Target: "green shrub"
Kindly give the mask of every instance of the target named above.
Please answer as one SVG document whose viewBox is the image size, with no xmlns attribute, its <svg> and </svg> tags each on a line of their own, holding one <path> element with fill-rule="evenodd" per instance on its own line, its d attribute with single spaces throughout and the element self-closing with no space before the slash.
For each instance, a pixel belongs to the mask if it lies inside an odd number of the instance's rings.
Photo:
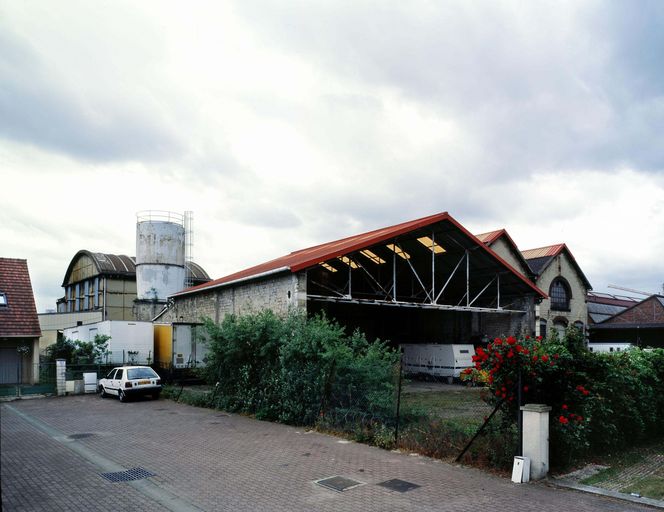
<svg viewBox="0 0 664 512">
<path fill-rule="evenodd" d="M 347 337 L 342 327 L 322 316 L 307 318 L 304 313 L 293 312 L 282 318 L 267 310 L 257 313 L 243 316 L 229 315 L 218 325 L 206 321 L 210 342 L 204 375 L 208 383 L 216 386 L 212 401 L 214 406 L 228 410 L 253 414 L 258 418 L 293 424 L 310 425 L 322 422 L 327 426 L 349 430 L 374 422 L 394 421 L 395 379 L 394 369 L 399 356 L 379 341 L 370 342 L 358 331 Z"/>
</svg>

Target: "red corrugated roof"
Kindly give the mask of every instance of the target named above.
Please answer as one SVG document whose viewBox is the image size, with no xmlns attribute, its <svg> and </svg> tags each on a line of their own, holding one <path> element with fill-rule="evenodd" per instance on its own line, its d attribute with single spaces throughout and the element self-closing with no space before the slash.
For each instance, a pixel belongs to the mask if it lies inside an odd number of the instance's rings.
<svg viewBox="0 0 664 512">
<path fill-rule="evenodd" d="M 0 293 L 6 294 L 7 306 L 0 306 L 0 337 L 40 337 L 41 333 L 27 263 L 25 259 L 0 258 Z"/>
<path fill-rule="evenodd" d="M 475 239 L 472 234 L 446 212 L 437 214 L 352 236 L 300 250 L 270 261 L 200 285 L 186 289 L 173 295 L 177 296 L 218 286 L 240 280 L 253 278 L 263 274 L 281 270 L 295 272 L 308 268 L 321 262 L 347 254 L 396 237 L 414 230 L 442 221 L 448 221 L 470 238 Z M 545 293 L 524 277 L 490 249 L 478 240 L 478 245 L 511 270 L 521 280 L 542 297 L 546 297 Z"/>
<path fill-rule="evenodd" d="M 523 256 L 526 260 L 531 259 L 543 257 L 552 257 L 556 256 L 566 247 L 564 243 L 544 247 L 526 250 L 522 251 Z"/>
<path fill-rule="evenodd" d="M 475 235 L 479 240 L 488 245 L 490 245 L 494 242 L 504 234 L 506 234 L 506 229 L 500 229 L 493 231 L 476 235 Z"/>
</svg>

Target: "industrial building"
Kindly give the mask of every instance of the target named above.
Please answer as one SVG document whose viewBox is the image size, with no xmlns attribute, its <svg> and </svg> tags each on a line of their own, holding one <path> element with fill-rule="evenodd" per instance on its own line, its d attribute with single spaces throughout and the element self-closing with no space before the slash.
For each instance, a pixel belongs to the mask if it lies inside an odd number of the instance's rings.
<svg viewBox="0 0 664 512">
<path fill-rule="evenodd" d="M 586 295 L 593 288 L 565 243 L 521 251 L 531 269 L 535 274 L 535 284 L 541 289 L 547 291 L 549 297 L 540 303 L 537 313 L 538 335 L 546 336 L 552 328 L 562 336 L 569 326 L 574 326 L 585 333 L 588 314 Z"/>
<path fill-rule="evenodd" d="M 609 345 L 623 343 L 638 347 L 644 347 L 664 348 L 664 295 L 653 295 L 624 309 L 590 326 L 590 338 L 593 344 L 605 344 Z"/>
<path fill-rule="evenodd" d="M 371 338 L 390 340 L 393 344 L 419 342 L 454 343 L 461 340 L 479 342 L 495 336 L 513 334 L 533 334 L 535 329 L 535 304 L 546 298 L 546 294 L 504 259 L 479 240 L 450 215 L 444 212 L 300 250 L 239 272 L 172 294 L 165 310 L 154 320 L 160 322 L 200 322 L 203 317 L 219 322 L 228 314 L 239 314 L 266 309 L 282 314 L 293 308 L 304 310 L 310 315 L 323 312 L 350 329 L 360 328 Z"/>
<path fill-rule="evenodd" d="M 66 294 L 57 301 L 57 312 L 40 314 L 39 319 L 43 334 L 39 344 L 41 350 L 56 341 L 58 331 L 79 325 L 110 320 L 132 321 L 137 320 L 151 320 L 164 306 L 169 295 L 186 287 L 207 282 L 211 280 L 203 268 L 185 256 L 187 252 L 186 217 L 173 212 L 147 211 L 137 213 L 136 240 L 136 257 L 80 250 L 73 257 L 65 273 L 62 285 Z"/>
<path fill-rule="evenodd" d="M 540 248 L 520 251 L 505 229 L 475 235 L 483 242 L 549 295 L 536 306 L 535 331 L 537 335 L 546 336 L 550 329 L 556 330 L 561 336 L 569 325 L 573 325 L 585 332 L 588 313 L 586 297 L 592 287 L 566 244 L 558 244 Z"/>
</svg>

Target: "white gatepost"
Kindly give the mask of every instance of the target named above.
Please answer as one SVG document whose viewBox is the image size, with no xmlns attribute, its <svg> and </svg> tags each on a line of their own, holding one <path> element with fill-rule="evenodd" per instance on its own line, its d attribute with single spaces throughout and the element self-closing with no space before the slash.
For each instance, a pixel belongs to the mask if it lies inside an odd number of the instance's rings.
<svg viewBox="0 0 664 512">
<path fill-rule="evenodd" d="M 543 478 L 547 475 L 549 468 L 549 412 L 553 408 L 543 404 L 527 404 L 520 407 L 523 414 L 523 431 L 522 454 L 530 460 L 530 480 L 538 480 Z"/>
<path fill-rule="evenodd" d="M 57 396 L 64 396 L 66 393 L 66 359 L 56 359 L 56 380 Z"/>
</svg>

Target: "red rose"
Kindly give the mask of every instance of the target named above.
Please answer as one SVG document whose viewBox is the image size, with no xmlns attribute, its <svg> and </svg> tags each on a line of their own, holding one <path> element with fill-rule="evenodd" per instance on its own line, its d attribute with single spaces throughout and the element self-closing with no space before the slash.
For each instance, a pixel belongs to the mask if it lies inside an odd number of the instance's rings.
<svg viewBox="0 0 664 512">
<path fill-rule="evenodd" d="M 563 410 L 567 410 L 568 408 L 569 407 L 565 404 L 563 404 L 562 407 Z"/>
<path fill-rule="evenodd" d="M 507 343 L 510 345 L 514 345 L 516 342 L 517 341 L 515 337 L 511 336 L 507 338 Z"/>
<path fill-rule="evenodd" d="M 542 361 L 546 363 L 549 359 L 548 355 L 543 355 L 541 358 Z"/>
<path fill-rule="evenodd" d="M 528 392 L 529 388 L 529 386 L 525 385 L 524 387 L 523 385 L 523 390 L 524 392 Z"/>
<path fill-rule="evenodd" d="M 558 421 L 562 424 L 568 424 L 569 420 L 565 417 L 561 415 L 560 417 L 559 415 Z"/>
</svg>

